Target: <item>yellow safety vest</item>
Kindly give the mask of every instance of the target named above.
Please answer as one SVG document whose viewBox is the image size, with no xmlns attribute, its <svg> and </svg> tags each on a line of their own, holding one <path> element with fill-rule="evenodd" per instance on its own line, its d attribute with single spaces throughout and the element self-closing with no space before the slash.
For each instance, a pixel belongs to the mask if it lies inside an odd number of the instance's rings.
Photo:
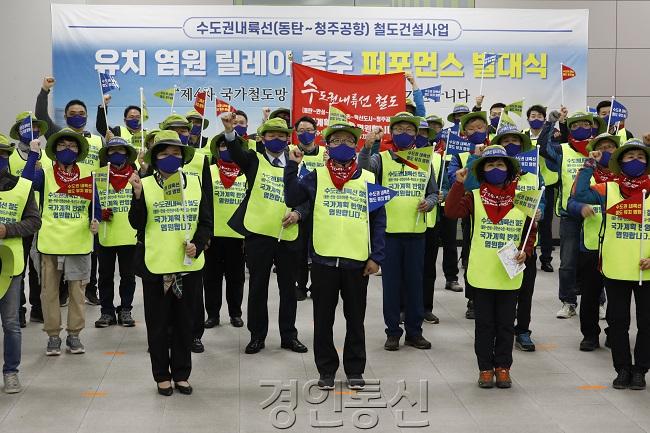
<svg viewBox="0 0 650 433">
<path fill-rule="evenodd" d="M 568 143 L 564 143 L 561 145 L 562 149 L 562 158 L 560 184 L 560 195 L 561 199 L 558 204 L 559 210 L 566 212 L 568 201 L 578 170 L 583 167 L 586 157 L 572 148 Z"/>
<path fill-rule="evenodd" d="M 603 221 L 601 205 L 592 205 L 595 215 L 592 216 L 583 220 L 583 240 L 585 248 L 592 251 L 597 251 L 599 247 L 601 229 Z M 593 175 L 589 183 L 593 186 L 596 183 Z"/>
<path fill-rule="evenodd" d="M 23 178 L 19 178 L 17 183 L 12 189 L 5 191 L 0 191 L 0 224 L 13 224 L 21 221 L 23 213 L 29 194 L 33 182 Z M 23 241 L 21 237 L 12 237 L 1 240 L 2 244 L 10 248 L 14 257 L 13 269 L 11 275 L 14 276 L 19 275 L 24 271 L 23 245 Z"/>
<path fill-rule="evenodd" d="M 502 263 L 497 254 L 498 250 L 512 240 L 517 247 L 523 238 L 523 233 L 526 215 L 516 207 L 512 208 L 498 224 L 493 224 L 489 218 L 481 200 L 479 189 L 472 191 L 474 202 L 474 213 L 471 218 L 472 222 L 472 233 L 467 274 L 468 282 L 474 287 L 485 289 L 504 290 L 516 290 L 520 288 L 523 278 L 523 272 L 511 279 L 505 270 Z"/>
<path fill-rule="evenodd" d="M 325 151 L 318 146 L 318 154 L 314 155 L 310 155 L 304 154 L 302 162 L 309 171 L 312 171 L 319 167 L 325 167 L 324 155 Z M 298 149 L 300 148 L 296 145 L 289 145 L 289 150 Z"/>
<path fill-rule="evenodd" d="M 442 164 L 442 156 L 436 152 L 434 152 L 432 162 L 432 171 L 436 179 L 440 178 L 445 175 L 443 173 L 442 176 L 440 172 Z M 426 214 L 426 224 L 427 228 L 433 228 L 437 222 L 437 218 L 438 206 L 435 206 L 430 213 Z"/>
<path fill-rule="evenodd" d="M 547 165 L 546 159 L 540 155 L 539 162 L 539 169 L 545 184 L 548 187 L 555 184 L 559 181 L 559 174 L 556 172 L 549 169 Z M 537 138 L 530 137 L 533 146 L 537 146 Z M 530 136 L 530 129 L 526 129 L 522 131 L 522 132 Z"/>
<path fill-rule="evenodd" d="M 601 250 L 602 272 L 605 277 L 617 280 L 638 281 L 640 276 L 639 262 L 642 257 L 646 258 L 650 257 L 650 242 L 648 241 L 650 232 L 650 198 L 645 199 L 644 231 L 642 236 L 640 224 L 632 220 L 609 214 L 604 214 L 603 235 Z M 607 182 L 606 208 L 608 209 L 625 199 L 622 195 L 618 184 L 614 182 Z M 650 280 L 650 270 L 645 270 L 642 275 L 643 282 Z M 643 256 L 641 256 L 640 245 L 642 241 Z"/>
<path fill-rule="evenodd" d="M 363 170 L 359 178 L 349 180 L 340 191 L 334 185 L 327 169 L 319 166 L 316 170 L 317 176 L 317 188 L 314 206 L 313 225 L 312 231 L 314 251 L 321 256 L 343 258 L 360 261 L 368 260 L 370 242 L 368 225 L 369 219 L 367 200 L 367 183 L 375 183 L 375 177 L 371 172 Z"/>
<path fill-rule="evenodd" d="M 129 142 L 131 142 L 131 141 L 133 135 L 129 129 L 125 126 L 119 126 L 120 132 L 120 137 Z M 137 131 L 136 134 L 141 134 L 141 131 Z"/>
<path fill-rule="evenodd" d="M 10 154 L 9 163 L 10 173 L 18 177 L 22 176 L 27 161 L 22 158 L 16 149 L 14 152 Z M 41 166 L 48 165 L 52 165 L 52 162 L 49 158 L 44 151 L 40 151 L 39 160 L 41 162 Z M 40 206 L 40 192 L 34 190 L 34 195 L 37 206 Z"/>
<path fill-rule="evenodd" d="M 112 209 L 113 215 L 110 221 L 101 221 L 99 227 L 98 236 L 100 245 L 107 247 L 131 245 L 136 245 L 136 230 L 131 227 L 128 217 L 132 199 L 132 188 L 130 184 L 118 192 L 110 184 L 107 191 L 106 171 L 107 167 L 102 167 L 95 173 L 96 184 L 102 207 Z"/>
<path fill-rule="evenodd" d="M 202 192 L 199 177 L 192 175 L 186 175 L 187 183 L 185 187 L 185 205 L 187 224 L 184 220 L 184 210 L 181 202 L 165 200 L 163 188 L 157 183 L 155 176 L 148 176 L 142 179 L 142 184 L 147 212 L 147 218 L 145 230 L 145 263 L 148 270 L 154 274 L 164 274 L 188 272 L 201 270 L 204 265 L 204 255 L 202 254 L 189 265 L 184 265 L 185 249 L 184 245 L 187 232 L 190 241 L 195 234 L 197 227 Z"/>
<path fill-rule="evenodd" d="M 89 149 L 87 157 L 82 161 L 78 161 L 78 166 L 85 166 L 93 171 L 99 168 L 99 151 L 103 145 L 102 137 L 94 134 L 86 138 L 89 145 Z"/>
<path fill-rule="evenodd" d="M 38 235 L 37 246 L 38 251 L 44 254 L 57 255 L 82 255 L 89 254 L 93 249 L 93 236 L 89 227 L 89 211 L 90 201 L 80 197 L 56 192 L 60 189 L 56 181 L 53 167 L 48 165 L 43 167 L 44 179 L 43 206 L 41 210 L 42 224 Z M 91 172 L 87 165 L 79 165 L 80 173 L 80 179 L 90 176 Z"/>
<path fill-rule="evenodd" d="M 384 151 L 380 153 L 382 161 L 382 185 L 396 191 L 397 195 L 385 205 L 387 222 L 386 233 L 424 233 L 427 227 L 424 216 L 418 216 L 417 208 L 420 201 L 425 198 L 429 175 L 423 170 L 414 170 L 409 167 L 394 160 L 390 151 Z"/>
<path fill-rule="evenodd" d="M 222 184 L 219 174 L 219 170 L 217 164 L 210 165 L 212 183 L 214 216 L 213 217 L 214 231 L 213 235 L 219 237 L 224 237 L 241 239 L 244 237 L 227 226 L 227 222 L 232 216 L 244 198 L 246 193 L 246 180 L 244 176 L 239 176 L 231 187 L 227 189 Z"/>
<path fill-rule="evenodd" d="M 182 169 L 184 173 L 197 176 L 200 178 L 202 177 L 203 170 L 205 162 L 206 156 L 197 150 L 192 159 L 188 164 L 184 165 Z"/>
<path fill-rule="evenodd" d="M 282 234 L 281 240 L 290 241 L 297 239 L 298 233 L 298 224 L 294 224 L 282 230 L 282 219 L 290 211 L 285 204 L 284 195 L 283 168 L 274 166 L 257 152 L 255 154 L 259 162 L 257 174 L 252 188 L 244 218 L 244 226 L 249 232 L 276 238 Z"/>
</svg>

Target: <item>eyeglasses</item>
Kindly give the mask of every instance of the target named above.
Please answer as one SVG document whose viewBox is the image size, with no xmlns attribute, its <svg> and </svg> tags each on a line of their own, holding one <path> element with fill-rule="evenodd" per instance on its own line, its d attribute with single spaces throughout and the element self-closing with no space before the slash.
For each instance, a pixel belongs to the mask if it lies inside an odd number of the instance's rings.
<svg viewBox="0 0 650 433">
<path fill-rule="evenodd" d="M 415 128 L 411 127 L 403 127 L 399 126 L 394 128 L 393 129 L 393 133 L 397 133 L 398 134 L 404 133 L 415 134 L 416 132 Z"/>
<path fill-rule="evenodd" d="M 349 146 L 353 146 L 355 145 L 355 141 L 351 139 L 333 139 L 329 141 L 330 144 L 337 145 L 344 144 Z"/>
</svg>

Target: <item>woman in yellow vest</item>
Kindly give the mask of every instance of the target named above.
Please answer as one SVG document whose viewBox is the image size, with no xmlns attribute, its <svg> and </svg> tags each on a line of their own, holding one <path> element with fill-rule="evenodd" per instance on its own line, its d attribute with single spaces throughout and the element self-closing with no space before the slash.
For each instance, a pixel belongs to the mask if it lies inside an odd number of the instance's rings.
<svg viewBox="0 0 650 433">
<path fill-rule="evenodd" d="M 383 313 L 387 338 L 383 349 L 390 351 L 399 350 L 399 342 L 404 331 L 400 326 L 400 300 L 403 292 L 405 297 L 405 344 L 419 349 L 431 349 L 431 343 L 422 336 L 422 325 L 424 316 L 423 297 L 423 281 L 425 242 L 425 233 L 427 226 L 427 221 L 438 201 L 438 190 L 435 172 L 411 169 L 394 151 L 415 149 L 416 137 L 420 124 L 420 119 L 407 112 L 401 112 L 390 118 L 390 127 L 394 150 L 387 150 L 371 156 L 372 140 L 367 141 L 359 156 L 359 165 L 374 173 L 378 183 L 396 191 L 398 195 L 386 205 L 387 224 L 386 231 L 386 258 L 382 266 L 383 302 Z"/>
<path fill-rule="evenodd" d="M 332 124 L 323 131 L 329 156 L 326 166 L 317 168 L 300 180 L 296 174 L 304 156 L 300 150 L 292 149 L 284 174 L 286 203 L 290 206 L 309 201 L 312 205 L 313 222 L 311 226 L 312 250 L 312 277 L 314 317 L 314 357 L 320 376 L 318 386 L 322 389 L 334 389 L 335 374 L 339 366 L 339 357 L 333 342 L 332 330 L 340 291 L 346 323 L 346 334 L 343 352 L 343 361 L 348 387 L 352 389 L 361 389 L 366 385 L 363 377 L 366 361 L 364 321 L 365 316 L 367 288 L 369 275 L 377 272 L 384 258 L 385 212 L 383 206 L 370 213 L 367 208 L 367 184 L 376 182 L 373 174 L 359 167 L 356 156 L 356 144 L 363 130 L 346 123 Z"/>
<path fill-rule="evenodd" d="M 520 252 L 516 257 L 517 263 L 522 264 L 533 255 L 536 230 L 535 224 L 531 229 L 528 243 L 522 245 L 528 226 L 532 221 L 520 210 L 514 206 L 514 199 L 520 167 L 518 160 L 509 156 L 503 146 L 489 146 L 483 151 L 481 159 L 473 165 L 472 170 L 481 185 L 478 189 L 466 192 L 464 184 L 468 175 L 467 167 L 456 172 L 456 181 L 450 189 L 446 202 L 446 210 L 450 216 L 461 218 L 470 217 L 472 224 L 471 246 L 467 271 L 467 281 L 474 289 L 475 335 L 475 351 L 480 369 L 478 384 L 481 388 L 493 388 L 495 373 L 497 388 L 507 388 L 511 386 L 510 372 L 518 291 L 523 281 L 522 272 L 510 279 L 496 252 L 512 240 Z"/>
<path fill-rule="evenodd" d="M 220 321 L 219 315 L 223 296 L 222 284 L 224 279 L 226 286 L 225 290 L 230 322 L 234 327 L 240 327 L 244 325 L 241 308 L 245 278 L 244 237 L 230 228 L 227 223 L 243 200 L 246 194 L 246 178 L 237 164 L 233 162 L 229 152 L 226 147 L 225 135 L 222 133 L 212 138 L 210 147 L 214 163 L 210 166 L 213 197 L 214 219 L 214 229 L 209 248 L 205 251 L 206 263 L 203 274 L 205 297 L 205 309 L 208 317 L 205 321 L 205 328 L 212 328 L 219 325 Z M 238 136 L 236 140 L 241 140 L 241 144 L 245 145 L 244 139 Z"/>
<path fill-rule="evenodd" d="M 96 174 L 98 190 L 103 202 L 102 219 L 99 229 L 98 269 L 99 273 L 98 284 L 101 307 L 100 317 L 95 323 L 95 327 L 102 328 L 117 324 L 126 327 L 134 327 L 135 323 L 131 313 L 135 289 L 135 277 L 133 263 L 136 240 L 136 231 L 129 225 L 128 216 L 132 195 L 132 189 L 128 182 L 135 169 L 136 150 L 124 138 L 116 137 L 108 141 L 107 146 L 101 149 L 99 154 L 101 167 Z M 120 285 L 119 283 L 120 305 L 116 310 L 114 304 L 114 277 L 116 260 L 119 260 Z M 108 170 L 108 180 L 106 176 Z"/>
<path fill-rule="evenodd" d="M 294 208 L 287 207 L 284 198 L 283 168 L 288 162 L 288 142 L 291 132 L 284 120 L 276 117 L 266 121 L 257 132 L 261 140 L 256 149 L 245 149 L 243 140 L 234 132 L 236 113 L 225 113 L 220 117 L 223 123 L 227 149 L 232 159 L 246 176 L 247 184 L 246 196 L 228 222 L 228 226 L 244 237 L 247 264 L 250 272 L 247 319 L 247 325 L 252 338 L 244 350 L 246 354 L 255 354 L 265 348 L 265 342 L 268 332 L 268 286 L 272 265 L 276 265 L 278 288 L 280 293 L 279 324 L 281 347 L 299 353 L 308 352 L 307 347 L 300 342 L 295 324 L 297 303 L 295 293 L 295 281 L 294 266 L 298 259 L 299 245 L 297 241 L 299 229 L 297 223 L 308 216 L 309 208 L 307 203 Z"/>
<path fill-rule="evenodd" d="M 85 349 L 78 336 L 85 325 L 84 289 L 90 279 L 91 267 L 91 253 L 93 249 L 93 235 L 97 233 L 98 226 L 101 219 L 101 206 L 95 189 L 95 207 L 91 207 L 91 202 L 88 198 L 59 191 L 66 190 L 84 179 L 90 182 L 91 170 L 85 165 L 76 162 L 85 158 L 89 148 L 87 140 L 75 131 L 66 128 L 52 135 L 48 139 L 45 150 L 46 155 L 53 161 L 52 165 L 44 165 L 40 170 L 34 170 L 38 159 L 38 142 L 34 141 L 22 176 L 33 181 L 33 188 L 40 193 L 42 198 L 42 227 L 38 234 L 36 247 L 41 256 L 41 297 L 44 320 L 44 330 L 49 336 L 46 352 L 48 356 L 60 355 L 61 340 L 59 336 L 61 329 L 61 320 L 59 296 L 59 284 L 63 272 L 68 284 L 69 297 L 66 346 L 69 352 L 76 354 L 84 353 Z M 78 189 L 89 189 L 87 184 L 83 187 Z"/>
<path fill-rule="evenodd" d="M 608 301 L 607 322 L 609 327 L 607 331 L 613 362 L 617 375 L 613 382 L 613 388 L 641 390 L 646 388 L 645 374 L 650 366 L 650 282 L 650 243 L 648 239 L 650 199 L 647 194 L 650 189 L 650 150 L 640 139 L 631 139 L 612 153 L 608 165 L 611 171 L 619 176 L 618 180 L 591 185 L 594 169 L 605 153 L 598 150 L 591 151 L 576 180 L 575 199 L 581 202 L 600 206 L 604 210 L 600 241 L 601 270 L 604 277 Z M 633 360 L 629 341 L 630 311 L 632 294 L 636 304 L 637 334 Z M 640 223 L 626 216 L 633 209 L 638 210 L 639 205 L 644 211 Z M 620 204 L 626 200 L 631 200 L 634 204 Z M 621 209 L 620 216 L 615 213 Z"/>
<path fill-rule="evenodd" d="M 192 388 L 188 382 L 191 371 L 191 355 L 194 299 L 200 289 L 201 271 L 204 265 L 203 249 L 207 246 L 213 230 L 212 213 L 212 204 L 202 187 L 199 177 L 181 172 L 178 176 L 179 169 L 192 159 L 195 150 L 181 142 L 177 133 L 173 131 L 161 131 L 155 135 L 154 144 L 144 159 L 155 169 L 153 175 L 140 179 L 136 173 L 132 174 L 130 181 L 133 191 L 133 198 L 129 212 L 130 225 L 137 231 L 135 262 L 136 275 L 142 277 L 147 336 L 154 380 L 161 395 L 170 396 L 173 392 L 171 380 L 182 394 L 192 394 Z"/>
</svg>

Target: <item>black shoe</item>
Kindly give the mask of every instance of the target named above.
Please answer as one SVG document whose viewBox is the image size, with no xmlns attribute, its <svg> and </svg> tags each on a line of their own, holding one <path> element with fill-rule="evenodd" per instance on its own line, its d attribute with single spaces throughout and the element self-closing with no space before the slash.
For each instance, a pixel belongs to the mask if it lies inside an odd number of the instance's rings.
<svg viewBox="0 0 650 433">
<path fill-rule="evenodd" d="M 399 346 L 400 336 L 388 336 L 386 341 L 384 345 L 384 349 L 388 351 L 395 351 L 399 350 Z"/>
<path fill-rule="evenodd" d="M 425 311 L 424 316 L 424 321 L 427 323 L 434 324 L 438 324 L 439 322 L 439 318 L 436 316 L 430 311 Z"/>
<path fill-rule="evenodd" d="M 407 336 L 406 335 L 405 341 L 405 345 L 411 346 L 416 348 L 419 349 L 431 349 L 431 343 L 422 336 L 420 335 L 418 336 L 413 336 L 415 337 Z"/>
<path fill-rule="evenodd" d="M 32 308 L 31 312 L 30 313 L 30 322 L 37 323 L 44 323 L 43 315 L 41 310 L 39 309 Z"/>
<path fill-rule="evenodd" d="M 219 317 L 208 317 L 204 324 L 204 328 L 208 329 L 213 328 L 219 325 L 220 321 Z"/>
<path fill-rule="evenodd" d="M 100 301 L 97 295 L 96 291 L 89 290 L 85 290 L 85 295 L 86 303 L 90 305 L 94 305 L 95 306 L 100 305 Z"/>
<path fill-rule="evenodd" d="M 264 340 L 258 339 L 252 339 L 246 347 L 245 349 L 245 353 L 248 354 L 253 354 L 257 353 L 261 350 L 264 349 L 265 345 Z"/>
<path fill-rule="evenodd" d="M 186 386 L 182 386 L 176 383 L 174 383 L 174 385 L 175 389 L 179 391 L 182 394 L 187 395 L 191 395 L 193 391 L 193 389 L 191 385 Z"/>
<path fill-rule="evenodd" d="M 333 390 L 335 387 L 335 376 L 333 375 L 327 375 L 321 374 L 317 385 L 320 390 Z"/>
<path fill-rule="evenodd" d="M 118 324 L 124 327 L 134 327 L 135 325 L 135 321 L 132 316 L 131 311 L 132 310 L 121 310 L 118 312 L 118 316 L 117 318 Z"/>
<path fill-rule="evenodd" d="M 348 375 L 347 378 L 347 387 L 352 390 L 361 390 L 365 388 L 365 381 L 362 376 L 363 375 L 358 374 L 360 375 Z"/>
<path fill-rule="evenodd" d="M 173 389 L 171 386 L 167 388 L 163 388 L 158 385 L 157 386 L 157 390 L 158 394 L 165 396 L 171 396 L 173 393 Z"/>
<path fill-rule="evenodd" d="M 625 389 L 630 387 L 631 381 L 631 375 L 630 371 L 625 369 L 621 369 L 618 373 L 617 377 L 613 380 L 613 388 L 618 389 Z"/>
<path fill-rule="evenodd" d="M 580 343 L 579 350 L 587 352 L 592 351 L 600 347 L 598 337 L 584 337 L 582 341 Z"/>
<path fill-rule="evenodd" d="M 308 352 L 308 351 L 307 347 L 300 342 L 296 337 L 295 339 L 291 340 L 290 341 L 285 343 L 285 342 L 281 343 L 281 348 L 290 350 L 297 353 L 304 353 Z"/>
<path fill-rule="evenodd" d="M 606 335 L 605 342 L 604 341 L 604 346 L 611 349 L 611 345 L 610 340 L 608 335 Z"/>
<path fill-rule="evenodd" d="M 542 263 L 541 264 L 540 269 L 545 272 L 554 272 L 554 269 L 550 262 L 544 262 Z"/>
<path fill-rule="evenodd" d="M 106 328 L 110 326 L 115 325 L 117 322 L 115 316 L 108 314 L 101 314 L 100 318 L 96 321 L 95 322 L 95 327 L 98 328 Z"/>
<path fill-rule="evenodd" d="M 453 281 L 447 281 L 445 285 L 445 290 L 448 290 L 454 292 L 463 292 L 463 288 L 456 279 Z"/>
<path fill-rule="evenodd" d="M 194 353 L 203 353 L 205 349 L 203 344 L 199 338 L 194 338 L 191 345 L 191 351 Z"/>
<path fill-rule="evenodd" d="M 306 300 L 307 296 L 306 289 L 297 288 L 295 289 L 296 299 L 298 301 L 302 301 Z"/>
<path fill-rule="evenodd" d="M 467 309 L 465 315 L 466 319 L 472 320 L 475 319 L 474 306 L 472 299 L 467 302 Z"/>
<path fill-rule="evenodd" d="M 235 327 L 239 328 L 244 326 L 244 322 L 241 317 L 231 317 L 230 320 L 231 325 L 234 327 Z"/>
<path fill-rule="evenodd" d="M 19 320 L 20 328 L 26 328 L 26 315 L 25 311 L 21 310 L 19 312 Z"/>
<path fill-rule="evenodd" d="M 645 372 L 641 371 L 633 371 L 632 374 L 629 388 L 632 390 L 642 390 L 646 389 L 646 387 Z"/>
</svg>

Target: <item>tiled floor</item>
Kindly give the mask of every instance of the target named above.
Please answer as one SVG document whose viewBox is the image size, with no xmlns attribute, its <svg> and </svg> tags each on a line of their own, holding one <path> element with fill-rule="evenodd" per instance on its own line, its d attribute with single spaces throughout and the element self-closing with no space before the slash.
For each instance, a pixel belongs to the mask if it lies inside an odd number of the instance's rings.
<svg viewBox="0 0 650 433">
<path fill-rule="evenodd" d="M 135 328 L 86 329 L 81 335 L 88 353 L 48 358 L 44 356 L 46 338 L 39 325 L 31 324 L 24 330 L 21 377 L 25 390 L 17 395 L 0 395 L 0 432 L 89 432 L 235 432 L 260 433 L 281 431 L 272 425 L 293 425 L 285 431 L 297 432 L 316 431 L 347 432 L 360 431 L 354 424 L 379 432 L 565 432 L 614 433 L 650 431 L 650 391 L 614 391 L 609 385 L 613 377 L 609 350 L 602 348 L 590 354 L 577 351 L 580 337 L 577 318 L 559 320 L 554 317 L 558 308 L 556 274 L 539 273 L 534 297 L 532 330 L 539 351 L 532 353 L 515 352 L 513 371 L 514 387 L 509 390 L 481 390 L 476 385 L 477 369 L 473 348 L 473 322 L 464 318 L 465 302 L 462 294 L 437 289 L 435 311 L 442 321 L 437 325 L 424 324 L 424 335 L 434 343 L 431 351 L 420 351 L 406 346 L 393 353 L 382 350 L 384 340 L 380 277 L 372 277 L 369 289 L 366 325 L 368 363 L 365 378 L 380 380 L 379 391 L 351 392 L 344 387 L 327 395 L 308 387 L 317 374 L 311 351 L 312 327 L 311 300 L 299 303 L 297 327 L 302 341 L 310 347 L 310 352 L 303 355 L 280 350 L 277 323 L 272 322 L 266 350 L 256 355 L 242 354 L 249 337 L 246 328 L 236 329 L 227 324 L 205 331 L 206 352 L 193 357 L 194 366 L 191 381 L 196 391 L 191 397 L 178 394 L 168 398 L 158 396 L 151 376 L 143 317 L 141 289 L 139 285 L 134 313 L 138 323 Z M 342 347 L 344 326 L 341 311 L 335 329 L 337 347 Z M 277 317 L 277 290 L 271 290 L 270 317 Z M 403 380 L 413 406 L 405 399 L 394 398 Z M 87 322 L 92 326 L 100 308 L 87 306 Z M 276 401 L 263 404 L 282 383 L 285 389 Z M 295 407 L 295 420 L 282 407 Z M 429 423 L 422 427 L 405 427 L 420 422 Z M 309 427 L 319 425 L 341 425 L 337 427 Z"/>
</svg>

